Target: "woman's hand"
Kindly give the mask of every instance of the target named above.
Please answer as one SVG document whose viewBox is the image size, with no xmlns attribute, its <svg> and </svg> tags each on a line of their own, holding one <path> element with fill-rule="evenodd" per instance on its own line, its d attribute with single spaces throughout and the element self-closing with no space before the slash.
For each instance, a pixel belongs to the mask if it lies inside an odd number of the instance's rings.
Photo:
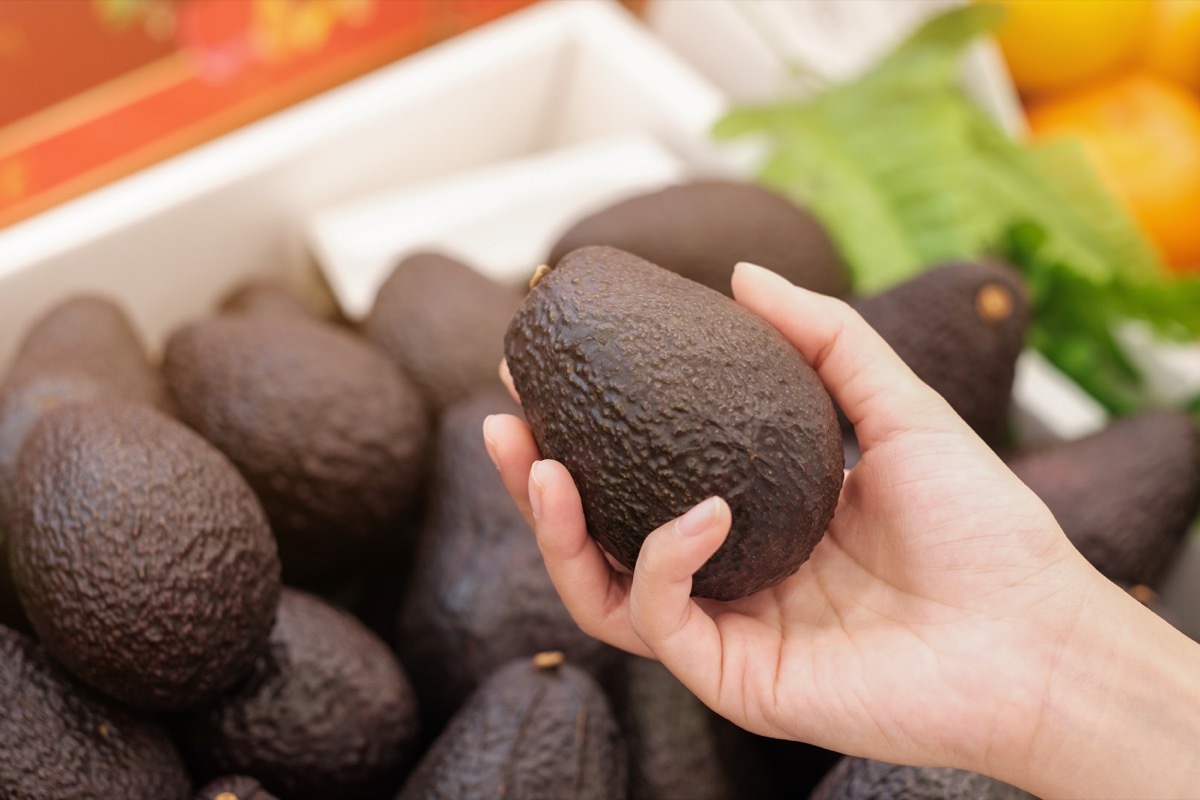
<svg viewBox="0 0 1200 800">
<path fill-rule="evenodd" d="M 834 520 L 809 560 L 784 584 L 726 604 L 690 598 L 691 576 L 724 541 L 732 521 L 725 501 L 714 497 L 648 535 L 632 576 L 616 567 L 587 532 L 578 492 L 563 465 L 540 459 L 529 429 L 513 416 L 493 416 L 485 425 L 485 439 L 514 498 L 530 518 L 550 575 L 571 614 L 585 631 L 620 648 L 660 660 L 707 705 L 746 729 L 887 761 L 967 767 L 1037 790 L 1088 786 L 1098 773 L 1070 753 L 1068 739 L 1082 722 L 1080 670 L 1095 677 L 1106 670 L 1088 663 L 1110 615 L 1122 624 L 1162 625 L 1092 569 L 1070 544 L 1046 508 L 950 409 L 942 398 L 918 380 L 867 324 L 843 302 L 804 291 L 760 268 L 740 265 L 732 282 L 736 299 L 774 324 L 811 363 L 856 429 L 863 458 L 848 472 Z M 1038 764 L 1056 768 L 1056 784 L 1041 783 Z M 1096 787 L 1120 791 L 1111 781 Z"/>
</svg>

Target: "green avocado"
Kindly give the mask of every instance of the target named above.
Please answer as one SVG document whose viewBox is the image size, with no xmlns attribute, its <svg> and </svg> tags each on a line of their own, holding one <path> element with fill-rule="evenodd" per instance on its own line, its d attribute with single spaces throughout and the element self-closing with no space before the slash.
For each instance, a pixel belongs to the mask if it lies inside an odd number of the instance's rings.
<svg viewBox="0 0 1200 800">
<path fill-rule="evenodd" d="M 381 287 L 369 315 L 362 324 L 363 335 L 376 343 L 417 385 L 433 408 L 440 410 L 478 390 L 498 386 L 498 365 L 502 355 L 502 337 L 509 320 L 521 301 L 520 294 L 481 275 L 463 263 L 435 253 L 419 253 L 402 260 Z"/>
<path fill-rule="evenodd" d="M 19 606 L 10 578 L 4 531 L 9 529 L 18 454 L 29 430 L 45 411 L 68 403 L 89 402 L 103 399 L 142 403 L 169 411 L 166 395 L 157 373 L 148 361 L 142 343 L 122 310 L 110 299 L 83 295 L 70 298 L 54 307 L 32 325 L 19 348 L 11 368 L 0 386 L 0 622 L 25 629 L 29 626 Z"/>
<path fill-rule="evenodd" d="M 619 248 L 731 297 L 732 271 L 738 262 L 746 261 L 771 269 L 796 284 L 823 294 L 842 297 L 850 291 L 850 276 L 828 233 L 815 217 L 775 191 L 750 183 L 712 179 L 688 182 L 624 200 L 584 218 L 563 234 L 548 254 L 547 263 L 554 266 L 571 251 L 591 244 Z"/>
<path fill-rule="evenodd" d="M 513 658 L 544 650 L 561 650 L 573 662 L 598 675 L 616 662 L 618 651 L 584 634 L 569 616 L 548 576 L 535 539 L 523 515 L 513 503 L 486 450 L 481 432 L 485 417 L 495 413 L 521 414 L 520 410 L 503 389 L 484 392 L 450 406 L 441 417 L 429 507 L 419 541 L 411 583 L 401 613 L 398 641 L 400 652 L 419 691 L 427 718 L 438 728 L 490 674 Z"/>
<path fill-rule="evenodd" d="M 530 427 L 544 457 L 564 463 L 579 487 L 589 531 L 623 566 L 633 569 L 645 535 L 708 497 L 719 494 L 732 507 L 732 530 L 726 542 L 696 574 L 692 593 L 698 596 L 730 601 L 777 584 L 796 572 L 822 536 L 834 513 L 843 479 L 843 440 L 830 398 L 814 371 L 776 329 L 748 310 L 714 291 L 617 249 L 588 246 L 570 254 L 541 276 L 513 319 L 506 336 L 507 361 Z"/>
<path fill-rule="evenodd" d="M 423 477 L 431 426 L 427 411 L 415 387 L 375 348 L 356 335 L 316 320 L 251 315 L 218 317 L 184 327 L 169 339 L 162 367 L 181 419 L 210 441 L 237 466 L 262 503 L 277 539 L 286 583 L 307 584 L 356 561 L 372 544 L 398 530 L 416 501 Z"/>
<path fill-rule="evenodd" d="M 1045 503 L 1076 548 L 1108 579 L 1131 585 L 1158 586 L 1200 507 L 1200 434 L 1193 419 L 1183 411 L 1153 411 L 1120 419 L 1089 437 L 1005 455 L 1006 464 Z"/>
<path fill-rule="evenodd" d="M 257 780 L 243 776 L 227 776 L 212 781 L 199 790 L 192 800 L 279 800 L 275 796 L 266 791 Z"/>
<path fill-rule="evenodd" d="M 1033 796 L 1017 788 L 984 775 L 950 768 L 920 767 L 904 766 L 847 756 L 825 778 L 811 796 L 810 800 L 1036 800 Z"/>
<path fill-rule="evenodd" d="M 158 723 L 122 707 L 71 681 L 49 658 L 43 647 L 28 637 L 0 625 L 0 755 L 0 797 L 13 800 L 62 800 L 69 798 L 140 800 L 186 800 L 192 789 L 186 771 L 165 730 Z"/>
<path fill-rule="evenodd" d="M 1016 364 L 1030 319 L 1030 307 L 1020 278 L 1014 270 L 998 262 L 952 264 L 930 270 L 877 295 L 852 301 L 852 305 L 923 381 L 940 394 L 961 417 L 988 443 L 996 446 L 1005 434 Z"/>
<path fill-rule="evenodd" d="M 273 792 L 290 800 L 356 800 L 394 791 L 414 756 L 419 729 L 417 700 L 406 674 L 390 650 L 355 618 L 306 593 L 285 588 L 267 652 L 259 659 L 247 680 L 209 706 L 196 712 L 186 724 L 188 749 L 204 775 L 234 773 L 252 776 Z"/>
<path fill-rule="evenodd" d="M 65 406 L 46 413 L 28 435 L 20 457 L 10 556 L 17 591 L 34 630 L 53 656 L 81 681 L 128 705 L 151 711 L 178 710 L 208 702 L 245 675 L 266 644 L 281 589 L 275 543 L 260 505 L 232 464 L 190 429 L 146 406 L 95 403 Z"/>
<path fill-rule="evenodd" d="M 561 653 L 550 652 L 509 662 L 480 686 L 432 745 L 395 800 L 495 800 L 499 798 L 538 800 L 621 800 L 627 796 L 627 772 L 624 745 L 607 699 L 599 685 L 584 671 L 564 662 Z"/>
</svg>

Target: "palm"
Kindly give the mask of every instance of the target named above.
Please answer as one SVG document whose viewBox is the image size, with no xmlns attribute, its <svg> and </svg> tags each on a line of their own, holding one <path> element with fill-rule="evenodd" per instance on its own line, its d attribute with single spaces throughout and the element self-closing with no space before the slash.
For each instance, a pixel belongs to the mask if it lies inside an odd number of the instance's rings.
<svg viewBox="0 0 1200 800">
<path fill-rule="evenodd" d="M 989 744 L 938 739 L 940 730 L 981 730 L 968 722 L 971 715 L 994 722 L 1004 709 L 972 707 L 981 681 L 1012 682 L 1012 674 L 989 676 L 1004 660 L 975 650 L 978 642 L 1019 644 L 1014 637 L 1028 636 L 1029 622 L 1061 582 L 1035 579 L 1035 572 L 1071 568 L 1056 539 L 1044 541 L 1045 517 L 1013 518 L 1026 499 L 1004 491 L 1004 476 L 986 469 L 988 459 L 954 457 L 962 442 L 951 436 L 941 443 L 927 435 L 893 440 L 872 450 L 848 476 L 837 513 L 826 535 L 797 574 L 776 588 L 730 604 L 699 602 L 719 628 L 724 668 L 714 692 L 714 707 L 741 725 L 767 735 L 800 738 L 846 752 L 862 752 L 864 741 L 826 739 L 825 731 L 872 731 L 894 741 L 898 755 Z M 1063 628 L 1060 620 L 1046 620 L 1055 630 Z M 1008 489 L 1025 491 L 1013 482 Z"/>
</svg>

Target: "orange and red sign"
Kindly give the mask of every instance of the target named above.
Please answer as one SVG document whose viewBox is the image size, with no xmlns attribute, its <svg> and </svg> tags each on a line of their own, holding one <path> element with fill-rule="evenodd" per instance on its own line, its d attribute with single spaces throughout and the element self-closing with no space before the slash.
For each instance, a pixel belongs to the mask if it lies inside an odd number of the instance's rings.
<svg viewBox="0 0 1200 800">
<path fill-rule="evenodd" d="M 0 0 L 0 228 L 234 129 L 445 38 L 529 4 L 534 0 Z"/>
</svg>

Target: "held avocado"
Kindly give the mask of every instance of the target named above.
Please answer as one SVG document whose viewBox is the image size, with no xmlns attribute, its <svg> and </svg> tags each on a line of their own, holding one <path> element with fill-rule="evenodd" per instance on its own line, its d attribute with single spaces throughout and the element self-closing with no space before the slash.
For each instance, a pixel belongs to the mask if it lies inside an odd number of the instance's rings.
<svg viewBox="0 0 1200 800">
<path fill-rule="evenodd" d="M 600 676 L 616 659 L 618 651 L 583 633 L 569 615 L 550 580 L 536 542 L 523 515 L 512 501 L 486 450 L 480 430 L 487 415 L 497 413 L 521 414 L 520 409 L 502 388 L 454 404 L 441 416 L 429 509 L 419 540 L 413 578 L 400 616 L 399 650 L 420 694 L 427 719 L 442 724 L 489 675 L 512 658 L 544 650 L 561 650 L 573 662 Z"/>
<path fill-rule="evenodd" d="M 403 259 L 380 289 L 362 328 L 364 335 L 375 343 L 410 377 L 433 407 L 440 410 L 477 390 L 498 386 L 497 365 L 502 355 L 502 341 L 505 328 L 522 299 L 518 293 L 487 278 L 462 263 L 434 253 L 419 253 Z"/>
<path fill-rule="evenodd" d="M 828 234 L 816 218 L 778 193 L 756 184 L 717 180 L 704 180 L 686 183 L 627 199 L 578 221 L 553 247 L 546 262 L 552 266 L 572 250 L 591 245 L 611 246 L 633 254 L 729 296 L 734 266 L 742 260 L 769 268 L 797 285 L 820 293 L 840 297 L 850 292 L 849 274 Z"/>
<path fill-rule="evenodd" d="M 1116 582 L 1157 586 L 1200 507 L 1200 433 L 1190 415 L 1180 411 L 1158 411 L 1122 418 L 1103 430 L 1085 438 L 1009 455 L 1004 459 L 1011 470 L 1046 504 L 1072 543 L 1103 575 Z"/>
<path fill-rule="evenodd" d="M 277 539 L 287 583 L 310 582 L 353 562 L 375 542 L 397 530 L 415 502 L 422 478 L 430 425 L 426 409 L 414 386 L 379 351 L 356 335 L 316 320 L 226 315 L 187 326 L 170 337 L 164 359 L 164 373 L 182 419 L 232 460 L 260 499 Z"/>
<path fill-rule="evenodd" d="M 480 686 L 427 752 L 395 800 L 494 800 L 502 798 L 537 800 L 621 800 L 627 796 L 625 749 L 608 702 L 601 689 L 587 673 L 563 661 L 562 653 L 547 652 L 508 663 Z"/>
<path fill-rule="evenodd" d="M 373 798 L 395 790 L 414 753 L 418 730 L 417 700 L 402 668 L 387 647 L 355 618 L 311 595 L 285 588 L 267 652 L 260 658 L 247 680 L 188 721 L 186 738 L 196 762 L 209 774 L 236 773 L 254 777 L 272 792 L 290 800 L 313 800 Z"/>
<path fill-rule="evenodd" d="M 0 626 L 0 759 L 0 797 L 16 800 L 63 800 L 67 798 L 121 798 L 125 800 L 186 800 L 192 790 L 183 764 L 161 725 L 124 708 L 71 681 L 49 658 L 42 646 L 25 636 Z"/>
<path fill-rule="evenodd" d="M 127 705 L 153 711 L 179 710 L 210 700 L 245 675 L 266 644 L 281 587 L 275 544 L 260 505 L 233 465 L 189 428 L 145 406 L 97 403 L 62 407 L 46 414 L 29 434 L 20 458 L 11 551 L 14 582 L 33 628 L 52 655 L 79 679 Z"/>
<path fill-rule="evenodd" d="M 949 768 L 904 766 L 847 756 L 825 778 L 811 796 L 810 800 L 1036 800 L 1033 796 L 1015 787 L 981 774 Z"/>
<path fill-rule="evenodd" d="M 830 398 L 814 371 L 778 331 L 752 312 L 707 288 L 611 247 L 587 247 L 571 253 L 540 278 L 514 317 L 506 337 L 506 357 L 529 424 L 543 456 L 564 463 L 579 487 L 589 531 L 622 564 L 632 570 L 645 535 L 710 496 L 719 495 L 731 505 L 733 524 L 727 541 L 695 575 L 692 594 L 727 601 L 776 585 L 794 573 L 808 557 L 832 518 L 843 479 L 842 437 Z"/>
<path fill-rule="evenodd" d="M 1005 432 L 1017 358 L 1021 351 L 1031 312 L 1020 278 L 1011 268 L 997 263 L 959 263 L 930 270 L 879 294 L 851 301 L 853 306 L 923 381 L 944 397 L 953 409 L 989 444 L 997 444 Z"/>
</svg>

